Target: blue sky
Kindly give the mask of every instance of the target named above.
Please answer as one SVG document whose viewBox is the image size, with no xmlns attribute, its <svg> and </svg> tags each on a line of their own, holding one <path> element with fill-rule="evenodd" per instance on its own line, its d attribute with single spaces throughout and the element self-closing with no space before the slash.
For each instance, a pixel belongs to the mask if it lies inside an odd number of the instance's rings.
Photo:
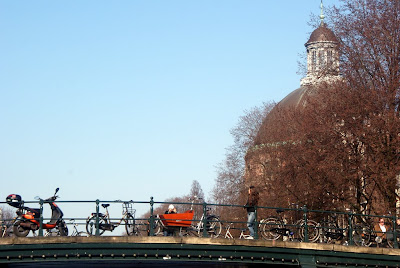
<svg viewBox="0 0 400 268">
<path fill-rule="evenodd" d="M 0 0 L 0 122 L 0 147 L 1 177 L 0 198 L 15 192 L 30 201 L 37 195 L 48 198 L 56 187 L 60 187 L 61 200 L 129 200 L 148 201 L 152 195 L 159 202 L 167 198 L 188 194 L 193 180 L 198 180 L 207 196 L 213 187 L 216 176 L 216 165 L 224 160 L 225 150 L 233 142 L 229 133 L 245 110 L 269 101 L 278 101 L 299 86 L 300 76 L 296 74 L 299 55 L 305 51 L 304 45 L 313 29 L 308 26 L 311 13 L 319 15 L 320 0 L 251 0 L 156 0 L 126 1 L 90 0 L 36 1 Z M 339 0 L 324 0 L 324 6 L 339 4 Z M 81 209 L 82 216 L 87 216 L 90 211 Z"/>
</svg>

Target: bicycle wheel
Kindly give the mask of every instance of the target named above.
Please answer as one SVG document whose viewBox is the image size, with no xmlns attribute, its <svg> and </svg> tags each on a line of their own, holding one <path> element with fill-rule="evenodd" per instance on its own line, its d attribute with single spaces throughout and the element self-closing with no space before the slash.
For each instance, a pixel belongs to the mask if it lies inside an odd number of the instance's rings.
<svg viewBox="0 0 400 268">
<path fill-rule="evenodd" d="M 163 233 L 163 228 L 162 224 L 160 220 L 155 220 L 154 225 L 154 236 L 161 236 L 165 235 Z"/>
<path fill-rule="evenodd" d="M 391 237 L 388 237 L 387 242 L 389 248 L 394 248 L 394 244 L 395 240 L 394 242 L 395 237 L 393 237 L 394 234 L 391 230 Z M 397 237 L 397 240 L 396 238 L 398 245 L 400 244 L 399 237 Z"/>
<path fill-rule="evenodd" d="M 267 240 L 276 240 L 280 238 L 281 236 L 278 232 L 279 229 L 283 228 L 283 224 L 276 218 L 268 218 L 260 221 L 260 223 L 261 229 L 260 227 L 262 237 Z"/>
<path fill-rule="evenodd" d="M 222 229 L 222 225 L 220 220 L 218 217 L 214 216 L 211 216 L 207 218 L 207 231 L 210 238 L 217 238 L 220 234 Z"/>
<path fill-rule="evenodd" d="M 68 228 L 64 220 L 61 220 L 56 228 L 57 228 L 58 232 L 60 236 L 68 236 Z"/>
<path fill-rule="evenodd" d="M 96 216 L 94 215 L 87 219 L 86 224 L 86 230 L 87 232 L 90 236 L 95 235 L 96 235 Z M 107 223 L 107 220 L 105 216 L 99 216 L 99 227 Z M 100 228 L 99 229 L 99 235 L 102 235 L 105 231 L 104 229 Z"/>
<path fill-rule="evenodd" d="M 133 235 L 138 236 L 139 234 L 137 227 L 135 223 L 135 220 L 133 216 L 131 215 L 127 215 L 127 218 L 125 220 L 125 228 L 128 236 L 129 236 Z"/>
<path fill-rule="evenodd" d="M 372 233 L 370 229 L 367 225 L 362 224 L 358 224 L 354 226 L 352 234 L 353 234 L 353 241 L 356 246 L 365 246 L 367 247 L 371 245 L 371 233 Z"/>
<path fill-rule="evenodd" d="M 13 228 L 13 234 L 18 237 L 26 237 L 28 234 L 30 230 L 31 229 L 25 229 L 25 228 L 21 226 L 22 221 L 18 220 L 14 223 Z"/>
<path fill-rule="evenodd" d="M 320 237 L 320 233 L 318 225 L 318 223 L 312 220 L 307 220 L 307 228 L 308 242 L 316 242 Z M 305 231 L 306 225 L 304 220 L 301 220 L 296 223 L 296 226 L 299 226 L 299 236 L 302 241 L 306 240 L 305 239 Z"/>
</svg>

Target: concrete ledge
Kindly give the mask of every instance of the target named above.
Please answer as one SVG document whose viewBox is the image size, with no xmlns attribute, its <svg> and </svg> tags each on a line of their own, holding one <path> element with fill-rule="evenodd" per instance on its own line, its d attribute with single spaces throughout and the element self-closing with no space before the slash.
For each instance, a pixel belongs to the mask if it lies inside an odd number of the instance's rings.
<svg viewBox="0 0 400 268">
<path fill-rule="evenodd" d="M 279 248 L 323 251 L 345 252 L 354 253 L 377 254 L 400 256 L 400 249 L 362 247 L 337 245 L 333 244 L 312 243 L 256 240 L 228 239 L 219 238 L 215 239 L 209 238 L 187 237 L 159 237 L 115 236 L 104 236 L 96 237 L 32 237 L 18 238 L 20 237 L 4 238 L 0 239 L 0 245 L 16 245 L 39 244 L 65 244 L 110 243 L 110 244 L 117 243 L 128 244 L 132 243 L 137 244 L 182 244 L 205 245 L 236 246 L 258 247 L 269 248 Z"/>
</svg>

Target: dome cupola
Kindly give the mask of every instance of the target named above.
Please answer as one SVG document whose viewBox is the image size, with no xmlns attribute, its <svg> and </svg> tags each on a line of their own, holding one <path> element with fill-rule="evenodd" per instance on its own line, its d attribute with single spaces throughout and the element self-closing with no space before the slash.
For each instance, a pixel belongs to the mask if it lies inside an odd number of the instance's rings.
<svg viewBox="0 0 400 268">
<path fill-rule="evenodd" d="M 339 42 L 332 30 L 328 28 L 324 21 L 323 8 L 323 4 L 321 0 L 321 14 L 320 16 L 321 22 L 319 27 L 313 31 L 309 39 L 305 45 L 307 52 L 307 75 L 301 81 L 301 86 L 304 86 L 316 83 L 320 79 L 331 79 L 339 76 L 339 55 L 338 48 Z"/>
</svg>

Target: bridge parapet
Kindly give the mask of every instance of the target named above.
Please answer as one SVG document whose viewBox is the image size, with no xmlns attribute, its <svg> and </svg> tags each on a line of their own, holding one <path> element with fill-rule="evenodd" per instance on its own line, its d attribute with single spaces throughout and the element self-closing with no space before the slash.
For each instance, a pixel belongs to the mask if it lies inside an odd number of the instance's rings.
<svg viewBox="0 0 400 268">
<path fill-rule="evenodd" d="M 227 264 L 256 264 L 307 267 L 344 267 L 377 266 L 398 267 L 400 258 L 400 249 L 358 247 L 329 244 L 255 240 L 198 238 L 192 237 L 121 237 L 105 236 L 103 237 L 47 237 L 25 238 L 6 238 L 0 240 L 0 263 L 20 263 L 61 262 L 65 261 L 86 262 L 94 261 L 101 262 L 119 261 L 124 262 L 164 262 L 168 267 L 168 262 L 181 263 L 201 262 L 207 264 L 211 267 L 216 264 L 222 265 Z"/>
</svg>

